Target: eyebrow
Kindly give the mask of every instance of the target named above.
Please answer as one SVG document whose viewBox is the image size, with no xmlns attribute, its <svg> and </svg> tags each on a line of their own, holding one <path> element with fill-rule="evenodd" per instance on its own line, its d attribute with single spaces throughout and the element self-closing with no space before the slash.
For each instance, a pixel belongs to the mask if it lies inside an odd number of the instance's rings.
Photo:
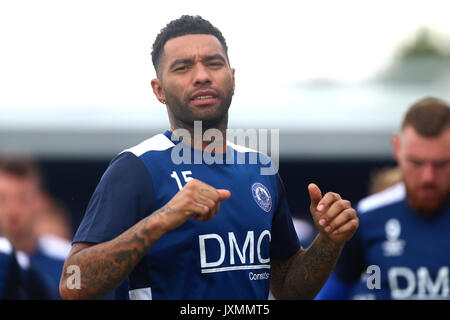
<svg viewBox="0 0 450 320">
<path fill-rule="evenodd" d="M 208 56 L 207 56 L 202 60 L 205 61 L 218 60 L 220 60 L 224 62 L 226 62 L 225 58 L 220 54 L 216 54 Z"/>
<path fill-rule="evenodd" d="M 450 163 L 450 158 L 446 158 L 434 160 L 428 161 L 430 160 L 425 159 L 417 158 L 413 156 L 409 155 L 408 157 L 407 155 L 407 160 L 421 164 L 428 163 L 426 162 L 431 162 L 432 165 L 445 165 L 449 163 Z"/>
<path fill-rule="evenodd" d="M 171 69 L 177 65 L 180 64 L 191 64 L 193 60 L 190 58 L 180 58 L 182 59 L 177 59 L 170 64 L 169 69 Z M 203 58 L 202 61 L 208 62 L 209 61 L 218 59 L 219 60 L 226 62 L 226 59 L 220 54 L 212 54 L 214 55 L 209 55 Z"/>
</svg>

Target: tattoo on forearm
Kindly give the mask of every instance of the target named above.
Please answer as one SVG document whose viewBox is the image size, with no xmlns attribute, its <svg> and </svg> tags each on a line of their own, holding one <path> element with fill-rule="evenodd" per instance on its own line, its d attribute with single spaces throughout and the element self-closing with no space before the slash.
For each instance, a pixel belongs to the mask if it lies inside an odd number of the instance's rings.
<svg viewBox="0 0 450 320">
<path fill-rule="evenodd" d="M 336 263 L 338 257 L 340 253 L 340 249 L 329 242 L 324 240 L 319 236 L 310 247 L 295 256 L 288 262 L 277 261 L 272 263 L 272 288 L 279 294 L 279 298 L 284 299 L 313 299 L 324 285 Z"/>
<path fill-rule="evenodd" d="M 68 259 L 65 265 L 78 265 L 81 271 L 81 290 L 73 290 L 78 299 L 89 298 L 97 298 L 105 295 L 111 291 L 116 287 L 126 278 L 136 265 L 158 239 L 153 236 L 149 231 L 149 222 L 165 212 L 172 210 L 166 206 L 154 212 L 113 240 L 98 244 L 80 251 Z"/>
</svg>

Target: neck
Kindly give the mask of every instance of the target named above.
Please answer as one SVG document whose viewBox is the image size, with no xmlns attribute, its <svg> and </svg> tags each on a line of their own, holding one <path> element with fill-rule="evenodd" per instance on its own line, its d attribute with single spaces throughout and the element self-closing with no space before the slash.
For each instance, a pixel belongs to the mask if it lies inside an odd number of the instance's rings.
<svg viewBox="0 0 450 320">
<path fill-rule="evenodd" d="M 25 237 L 23 236 L 9 239 L 16 250 L 22 251 L 29 255 L 31 255 L 36 249 L 37 242 L 37 238 L 33 235 L 28 235 Z"/>
<path fill-rule="evenodd" d="M 182 141 L 188 144 L 193 148 L 203 150 L 208 149 L 211 151 L 224 153 L 226 150 L 226 136 L 228 117 L 226 116 L 223 120 L 216 124 L 212 125 L 206 125 L 206 127 L 202 121 L 196 121 L 192 124 L 188 124 L 177 121 L 171 121 L 171 126 L 170 131 Z"/>
</svg>

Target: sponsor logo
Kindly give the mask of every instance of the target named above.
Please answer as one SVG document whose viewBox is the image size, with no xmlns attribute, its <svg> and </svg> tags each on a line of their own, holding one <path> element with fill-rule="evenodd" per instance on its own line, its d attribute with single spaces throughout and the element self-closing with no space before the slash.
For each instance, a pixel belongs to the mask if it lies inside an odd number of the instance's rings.
<svg viewBox="0 0 450 320">
<path fill-rule="evenodd" d="M 450 299 L 449 273 L 449 266 L 441 266 L 437 272 L 435 278 L 433 279 L 427 267 L 422 266 L 415 271 L 406 267 L 393 267 L 388 270 L 388 278 L 392 299 Z"/>
<path fill-rule="evenodd" d="M 385 226 L 386 240 L 382 244 L 383 255 L 387 257 L 392 256 L 399 256 L 403 254 L 404 248 L 406 243 L 403 239 L 399 239 L 401 232 L 401 225 L 398 219 L 392 218 L 387 221 Z"/>
<path fill-rule="evenodd" d="M 213 233 L 209 234 L 199 235 L 200 262 L 201 268 L 201 273 L 211 273 L 242 270 L 270 269 L 269 247 L 271 235 L 269 230 L 264 230 L 256 237 L 254 231 L 248 231 L 243 244 L 239 244 L 233 231 L 228 233 L 228 239 L 223 239 L 221 235 Z"/>
<path fill-rule="evenodd" d="M 266 280 L 270 278 L 270 276 L 269 272 L 256 273 L 250 272 L 249 273 L 249 279 L 253 281 L 258 280 Z"/>
</svg>

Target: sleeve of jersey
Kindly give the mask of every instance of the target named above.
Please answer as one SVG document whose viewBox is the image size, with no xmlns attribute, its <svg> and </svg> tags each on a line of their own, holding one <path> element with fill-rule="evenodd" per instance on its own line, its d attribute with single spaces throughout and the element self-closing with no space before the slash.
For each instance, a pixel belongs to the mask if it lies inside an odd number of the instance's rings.
<svg viewBox="0 0 450 320">
<path fill-rule="evenodd" d="M 285 189 L 283 183 L 279 174 L 276 174 L 278 194 L 278 203 L 276 211 L 275 211 L 272 223 L 271 242 L 270 255 L 271 253 L 271 259 L 286 259 L 298 251 L 300 247 L 300 242 L 294 227 L 290 211 L 287 200 Z"/>
<path fill-rule="evenodd" d="M 136 156 L 129 152 L 124 152 L 113 159 L 102 177 L 91 198 L 84 216 L 76 233 L 73 242 L 90 242 L 97 243 L 107 241 L 116 237 L 128 229 L 153 211 L 154 195 L 150 174 L 141 160 Z"/>
</svg>

